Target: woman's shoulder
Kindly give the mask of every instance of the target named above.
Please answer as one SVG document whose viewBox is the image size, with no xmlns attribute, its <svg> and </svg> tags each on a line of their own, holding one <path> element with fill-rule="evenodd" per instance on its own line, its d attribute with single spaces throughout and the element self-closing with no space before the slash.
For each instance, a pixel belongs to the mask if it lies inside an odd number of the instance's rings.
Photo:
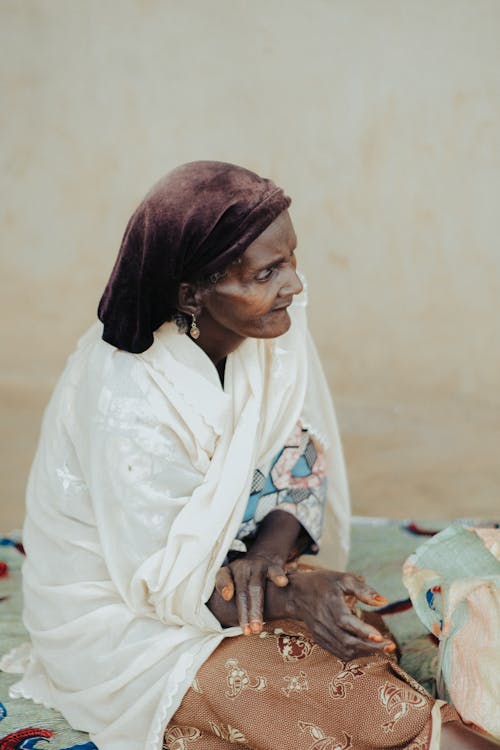
<svg viewBox="0 0 500 750">
<path fill-rule="evenodd" d="M 78 412 L 80 421 L 85 413 L 89 416 L 106 401 L 127 398 L 143 398 L 147 390 L 147 381 L 140 371 L 144 369 L 136 355 L 119 350 L 102 340 L 102 324 L 98 322 L 91 326 L 79 339 L 75 349 L 69 357 L 54 389 L 47 411 L 54 412 L 63 422 L 65 417 L 73 415 Z"/>
</svg>

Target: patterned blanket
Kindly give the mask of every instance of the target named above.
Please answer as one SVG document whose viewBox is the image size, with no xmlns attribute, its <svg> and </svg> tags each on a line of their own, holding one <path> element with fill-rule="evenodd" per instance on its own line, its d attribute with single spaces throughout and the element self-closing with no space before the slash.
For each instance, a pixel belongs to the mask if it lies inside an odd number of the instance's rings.
<svg viewBox="0 0 500 750">
<path fill-rule="evenodd" d="M 401 565 L 424 539 L 447 525 L 442 522 L 429 524 L 396 521 L 385 519 L 356 517 L 352 524 L 352 550 L 348 569 L 365 576 L 374 587 L 388 597 L 390 604 L 379 610 L 398 643 L 401 653 L 401 666 L 424 685 L 431 693 L 435 694 L 434 678 L 437 655 L 437 641 L 426 633 L 424 627 L 414 613 L 401 579 Z M 84 733 L 73 730 L 58 712 L 22 699 L 9 699 L 9 686 L 17 680 L 16 676 L 0 672 L 0 750 L 93 750 L 95 746 Z M 21 619 L 21 569 L 23 553 L 20 535 L 12 534 L 0 540 L 0 655 L 23 642 L 26 636 Z"/>
</svg>

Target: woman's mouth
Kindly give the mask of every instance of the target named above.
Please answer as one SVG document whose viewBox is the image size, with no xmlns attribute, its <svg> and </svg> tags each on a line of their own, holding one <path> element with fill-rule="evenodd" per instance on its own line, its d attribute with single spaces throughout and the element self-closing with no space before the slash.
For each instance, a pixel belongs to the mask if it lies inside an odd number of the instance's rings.
<svg viewBox="0 0 500 750">
<path fill-rule="evenodd" d="M 291 305 L 292 301 L 293 300 L 291 300 L 286 303 L 278 306 L 277 306 L 270 311 L 273 312 L 277 312 L 285 310 Z"/>
</svg>

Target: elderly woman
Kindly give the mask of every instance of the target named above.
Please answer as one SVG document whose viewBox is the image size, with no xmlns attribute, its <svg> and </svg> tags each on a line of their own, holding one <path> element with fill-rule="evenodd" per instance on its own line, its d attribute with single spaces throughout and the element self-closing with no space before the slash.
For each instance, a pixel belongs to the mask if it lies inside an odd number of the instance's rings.
<svg viewBox="0 0 500 750">
<path fill-rule="evenodd" d="M 453 722 L 453 710 L 434 701 L 393 662 L 393 642 L 356 615 L 355 601 L 377 606 L 385 600 L 358 577 L 342 572 L 348 548 L 348 496 L 342 454 L 332 405 L 306 323 L 305 290 L 296 270 L 296 236 L 287 210 L 291 201 L 275 184 L 237 166 L 215 162 L 195 162 L 176 169 L 154 187 L 130 219 L 113 272 L 99 306 L 100 321 L 82 339 L 68 363 L 45 414 L 41 440 L 30 477 L 24 538 L 28 557 L 24 569 L 25 623 L 32 639 L 22 678 L 12 692 L 59 709 L 75 728 L 88 731 L 100 750 L 229 750 L 232 746 L 262 750 L 402 747 L 415 749 L 458 745 L 489 744 Z M 286 567 L 303 552 L 318 552 L 324 568 Z"/>
</svg>

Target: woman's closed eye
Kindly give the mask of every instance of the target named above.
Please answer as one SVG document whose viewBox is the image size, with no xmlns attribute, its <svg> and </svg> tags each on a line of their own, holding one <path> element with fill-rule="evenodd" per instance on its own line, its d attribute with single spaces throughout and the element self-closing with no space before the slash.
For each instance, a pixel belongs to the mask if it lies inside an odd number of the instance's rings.
<svg viewBox="0 0 500 750">
<path fill-rule="evenodd" d="M 295 268 L 296 260 L 294 251 L 291 251 L 289 258 L 280 261 L 272 264 L 263 269 L 257 273 L 255 277 L 257 281 L 267 281 L 271 279 L 276 271 L 287 266 L 291 263 Z"/>
<path fill-rule="evenodd" d="M 267 281 L 271 279 L 274 273 L 278 268 L 278 264 L 274 264 L 260 271 L 256 276 L 256 281 Z"/>
</svg>

